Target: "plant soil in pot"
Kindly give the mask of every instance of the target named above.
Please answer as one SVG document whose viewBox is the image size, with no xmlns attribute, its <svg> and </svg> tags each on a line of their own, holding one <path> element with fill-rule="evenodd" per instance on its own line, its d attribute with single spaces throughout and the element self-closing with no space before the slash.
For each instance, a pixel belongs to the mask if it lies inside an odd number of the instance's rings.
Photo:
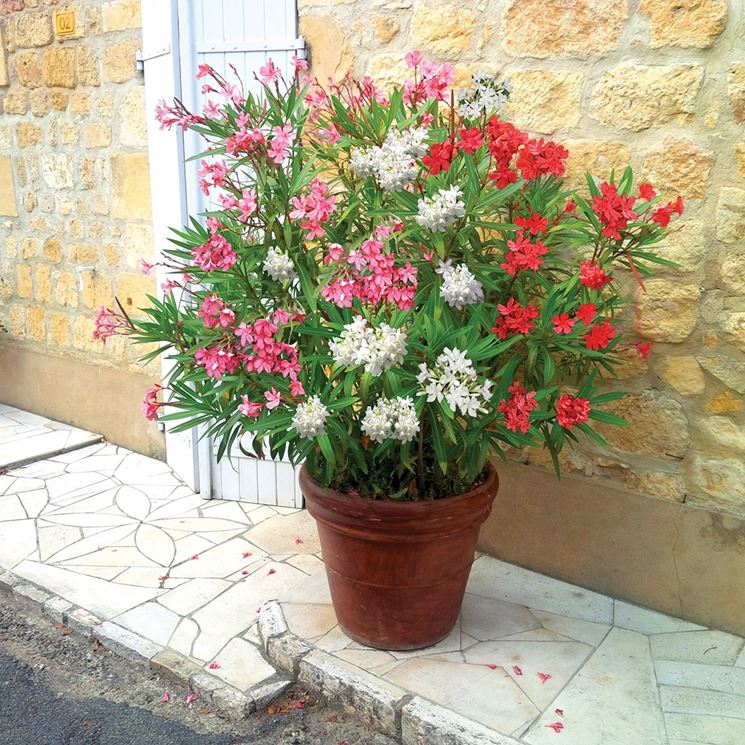
<svg viewBox="0 0 745 745">
<path fill-rule="evenodd" d="M 316 520 L 334 607 L 340 626 L 354 640 L 372 647 L 393 650 L 411 650 L 436 644 L 451 631 L 458 616 L 471 567 L 480 527 L 489 515 L 498 487 L 497 472 L 489 465 L 485 481 L 463 495 L 432 501 L 407 501 L 366 499 L 322 487 L 309 476 L 304 466 L 301 470 L 300 483 L 309 512 Z"/>
</svg>

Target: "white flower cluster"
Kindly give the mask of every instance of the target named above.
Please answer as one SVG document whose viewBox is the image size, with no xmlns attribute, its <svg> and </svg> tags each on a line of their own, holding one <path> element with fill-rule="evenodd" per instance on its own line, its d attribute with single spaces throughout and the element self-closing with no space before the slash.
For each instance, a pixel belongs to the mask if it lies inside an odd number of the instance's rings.
<svg viewBox="0 0 745 745">
<path fill-rule="evenodd" d="M 467 305 L 483 301 L 484 297 L 482 285 L 473 275 L 464 263 L 454 268 L 449 260 L 440 264 L 436 272 L 442 276 L 441 296 L 450 306 L 460 310 Z"/>
<path fill-rule="evenodd" d="M 486 411 L 481 404 L 490 400 L 492 395 L 492 382 L 488 380 L 481 384 L 471 361 L 461 349 L 451 349 L 446 347 L 438 357 L 434 367 L 430 368 L 424 363 L 419 364 L 420 372 L 416 380 L 421 384 L 427 383 L 425 387 L 418 395 L 427 396 L 427 402 L 446 400 L 452 411 L 474 417 L 480 412 Z"/>
<path fill-rule="evenodd" d="M 459 97 L 458 114 L 465 119 L 477 119 L 483 114 L 488 116 L 500 110 L 506 102 L 512 89 L 508 81 L 499 83 L 494 75 L 484 72 L 478 72 L 473 75 L 474 90 Z"/>
<path fill-rule="evenodd" d="M 381 442 L 388 438 L 392 438 L 403 443 L 412 441 L 419 432 L 419 423 L 414 406 L 413 398 L 408 397 L 402 398 L 389 399 L 382 398 L 366 410 L 361 426 L 363 432 L 374 442 Z"/>
<path fill-rule="evenodd" d="M 364 365 L 366 371 L 376 377 L 394 365 L 402 363 L 406 352 L 406 334 L 400 329 L 394 328 L 384 323 L 377 329 L 368 326 L 367 320 L 359 315 L 353 322 L 345 325 L 339 339 L 330 341 L 329 346 L 336 362 L 341 365 L 351 366 Z"/>
<path fill-rule="evenodd" d="M 294 265 L 288 254 L 270 246 L 266 259 L 263 264 L 263 269 L 273 280 L 282 282 L 288 279 L 293 279 L 297 276 L 295 270 Z"/>
<path fill-rule="evenodd" d="M 329 412 L 318 396 L 314 395 L 304 403 L 299 404 L 292 419 L 292 424 L 302 438 L 313 439 L 324 432 L 325 421 L 329 414 Z"/>
<path fill-rule="evenodd" d="M 415 219 L 418 224 L 433 231 L 445 231 L 449 225 L 465 215 L 465 205 L 460 199 L 462 193 L 458 187 L 453 186 L 448 189 L 440 189 L 434 197 L 419 200 L 418 204 L 419 212 Z"/>
<path fill-rule="evenodd" d="M 361 149 L 357 148 L 353 150 L 350 160 L 350 166 L 353 172 L 361 176 L 374 176 L 381 188 L 387 191 L 396 191 L 404 188 L 417 177 L 416 159 L 425 154 L 428 148 L 424 143 L 427 136 L 427 129 L 423 127 L 409 128 L 400 133 L 395 127 L 389 130 L 382 145 Z"/>
</svg>

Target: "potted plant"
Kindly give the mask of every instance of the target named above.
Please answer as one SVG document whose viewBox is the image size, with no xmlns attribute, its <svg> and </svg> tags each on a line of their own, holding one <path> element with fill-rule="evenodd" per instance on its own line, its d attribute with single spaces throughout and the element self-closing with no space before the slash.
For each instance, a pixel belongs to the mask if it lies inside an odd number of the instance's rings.
<svg viewBox="0 0 745 745">
<path fill-rule="evenodd" d="M 162 261 L 172 273 L 161 299 L 152 297 L 142 320 L 105 308 L 99 313 L 96 336 L 126 333 L 135 341 L 155 345 L 145 359 L 165 354 L 174 364 L 164 384 L 148 392 L 143 404 L 147 417 L 179 421 L 180 430 L 203 424 L 224 457 L 249 432 L 255 457 L 288 453 L 294 464 L 302 464 L 300 481 L 309 511 L 317 521 L 335 609 L 342 628 L 356 641 L 389 649 L 411 649 L 435 643 L 451 630 L 459 611 L 479 531 L 498 489 L 492 458 L 508 449 L 543 444 L 558 469 L 558 453 L 582 435 L 604 442 L 591 423 L 624 423 L 602 408 L 624 394 L 608 389 L 623 337 L 618 321 L 625 299 L 616 277 L 621 271 L 641 283 L 654 264 L 667 264 L 652 251 L 683 202 L 660 203 L 650 184 L 633 184 L 631 169 L 600 183 L 588 176 L 585 195 L 562 184 L 568 151 L 558 143 L 532 137 L 499 116 L 510 89 L 491 75 L 475 75 L 472 89 L 456 99 L 450 91 L 453 69 L 407 54 L 411 78 L 391 91 L 381 91 L 368 78 L 320 87 L 296 58 L 294 79 L 286 81 L 270 60 L 260 69 L 258 96 L 203 65 L 198 70 L 207 100 L 201 113 L 188 112 L 179 101 L 157 110 L 162 125 L 193 129 L 206 139 L 199 181 L 214 207 L 176 234 Z"/>
</svg>

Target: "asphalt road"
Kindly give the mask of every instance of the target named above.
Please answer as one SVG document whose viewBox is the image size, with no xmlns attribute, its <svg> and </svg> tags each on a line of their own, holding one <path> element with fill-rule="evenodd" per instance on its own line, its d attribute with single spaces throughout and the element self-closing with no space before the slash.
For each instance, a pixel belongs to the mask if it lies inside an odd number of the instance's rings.
<svg viewBox="0 0 745 745">
<path fill-rule="evenodd" d="M 42 615 L 40 610 L 22 605 L 16 598 L 0 594 L 0 745 L 395 745 L 392 740 L 372 731 L 357 719 L 354 711 L 316 700 L 303 689 L 293 689 L 269 708 L 237 723 L 219 717 L 207 701 L 185 702 L 188 690 L 168 682 L 143 664 L 122 657 Z M 167 690 L 171 701 L 164 703 L 160 699 Z"/>
</svg>

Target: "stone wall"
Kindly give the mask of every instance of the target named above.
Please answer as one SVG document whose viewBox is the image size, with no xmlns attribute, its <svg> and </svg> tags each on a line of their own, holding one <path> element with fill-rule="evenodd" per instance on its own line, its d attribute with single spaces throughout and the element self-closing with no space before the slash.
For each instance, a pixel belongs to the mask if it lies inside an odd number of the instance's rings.
<svg viewBox="0 0 745 745">
<path fill-rule="evenodd" d="M 139 268 L 140 258 L 152 259 L 153 251 L 143 78 L 136 70 L 136 52 L 141 45 L 139 0 L 89 1 L 67 4 L 49 0 L 0 0 L 0 301 L 0 320 L 7 331 L 0 343 L 46 354 L 84 359 L 93 367 L 115 367 L 141 377 L 143 393 L 157 367 L 152 367 L 147 378 L 135 363 L 132 350 L 122 338 L 109 339 L 104 346 L 91 337 L 98 306 L 111 304 L 115 293 L 129 311 L 145 304 L 145 294 L 155 292 L 154 279 L 143 276 Z M 57 36 L 55 14 L 73 11 L 76 31 L 68 36 Z M 140 449 L 153 449 L 152 443 L 142 442 Z M 98 391 L 99 395 L 110 396 L 114 391 Z"/>
<path fill-rule="evenodd" d="M 318 77 L 369 74 L 383 83 L 404 78 L 403 53 L 416 47 L 433 59 L 455 63 L 457 80 L 466 86 L 473 70 L 499 71 L 511 80 L 514 90 L 508 114 L 517 125 L 561 140 L 571 149 L 570 178 L 578 183 L 585 168 L 602 175 L 629 162 L 666 195 L 681 193 L 686 201 L 685 228 L 674 235 L 660 251 L 681 266 L 661 273 L 634 299 L 637 334 L 656 343 L 647 363 L 628 355 L 621 384 L 631 394 L 616 407 L 631 422 L 628 429 L 605 430 L 613 449 L 602 453 L 587 445 L 564 454 L 566 468 L 587 475 L 605 477 L 657 498 L 745 514 L 745 130 L 745 24 L 741 0 L 521 0 L 300 0 L 301 32 L 309 43 L 313 68 Z M 542 453 L 525 453 L 523 458 L 545 465 Z"/>
</svg>

